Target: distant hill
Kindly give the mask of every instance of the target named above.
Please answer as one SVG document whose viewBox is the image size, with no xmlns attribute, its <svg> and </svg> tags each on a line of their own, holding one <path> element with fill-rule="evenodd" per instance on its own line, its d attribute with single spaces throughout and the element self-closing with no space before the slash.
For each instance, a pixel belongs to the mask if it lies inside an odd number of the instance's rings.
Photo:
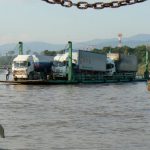
<svg viewBox="0 0 150 150">
<path fill-rule="evenodd" d="M 96 39 L 88 41 L 76 43 L 73 42 L 73 48 L 76 49 L 90 49 L 97 48 L 99 49 L 107 46 L 116 47 L 118 44 L 118 39 L 116 38 L 112 38 L 110 39 Z M 66 43 L 62 44 L 54 44 L 43 42 L 25 42 L 24 45 L 24 51 L 31 50 L 33 52 L 40 52 L 44 50 L 60 50 L 65 49 L 65 47 L 67 43 L 67 40 Z M 122 41 L 122 45 L 126 45 L 130 47 L 135 47 L 140 45 L 149 44 L 150 44 L 150 34 L 140 34 L 130 37 L 123 37 Z M 18 44 L 14 43 L 11 43 L 13 44 L 8 44 L 0 45 L 0 54 L 5 54 L 9 51 L 16 51 L 14 52 L 18 53 L 18 50 L 16 46 Z"/>
<path fill-rule="evenodd" d="M 23 45 L 24 52 L 25 52 L 29 50 L 31 50 L 33 52 L 38 52 L 38 53 L 44 50 L 59 50 L 63 49 L 64 45 L 62 44 L 52 44 L 44 42 L 24 42 Z M 0 45 L 0 54 L 5 54 L 9 51 L 16 51 L 14 52 L 18 53 L 18 48 L 17 43 L 10 43 L 12 44 L 8 44 Z"/>
<path fill-rule="evenodd" d="M 97 39 L 89 41 L 79 43 L 75 43 L 74 46 L 77 47 L 87 46 L 88 49 L 88 47 L 91 48 L 99 48 L 99 49 L 107 46 L 116 47 L 118 46 L 118 40 L 117 38 L 114 38 L 110 39 Z M 131 37 L 123 38 L 122 41 L 122 45 L 125 45 L 131 47 L 135 47 L 141 45 L 150 44 L 150 34 L 138 34 L 140 35 L 136 35 Z"/>
</svg>

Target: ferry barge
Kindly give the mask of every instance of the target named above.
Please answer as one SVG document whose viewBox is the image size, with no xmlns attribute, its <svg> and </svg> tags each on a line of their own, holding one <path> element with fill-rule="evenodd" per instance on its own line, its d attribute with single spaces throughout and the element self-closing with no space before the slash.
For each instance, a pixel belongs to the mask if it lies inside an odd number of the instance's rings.
<svg viewBox="0 0 150 150">
<path fill-rule="evenodd" d="M 68 49 L 68 53 L 63 54 L 55 56 L 53 59 L 45 56 L 23 55 L 22 41 L 18 43 L 20 44 L 19 54 L 13 61 L 12 67 L 12 71 L 14 80 L 12 81 L 0 81 L 11 84 L 46 84 L 44 85 L 51 84 L 67 84 L 90 83 L 105 83 L 128 82 L 133 82 L 146 81 L 146 78 L 137 79 L 136 74 L 138 67 L 137 57 L 134 55 L 128 55 L 113 53 L 108 53 L 107 55 L 86 51 L 79 50 L 78 52 L 72 52 L 72 42 L 68 42 L 69 47 Z"/>
</svg>

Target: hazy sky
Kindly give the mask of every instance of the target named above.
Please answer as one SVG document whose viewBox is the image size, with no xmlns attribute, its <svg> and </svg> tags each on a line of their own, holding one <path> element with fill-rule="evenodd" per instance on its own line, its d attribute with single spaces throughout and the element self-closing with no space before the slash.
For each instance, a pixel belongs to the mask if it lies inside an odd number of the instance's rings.
<svg viewBox="0 0 150 150">
<path fill-rule="evenodd" d="M 149 20 L 150 12 L 150 0 L 148 0 L 145 2 L 129 6 L 121 7 L 116 9 L 108 8 L 100 10 L 89 9 L 85 10 L 80 10 L 75 7 L 65 8 L 59 5 L 51 5 L 44 2 L 40 0 L 0 0 L 0 45 L 5 43 L 9 43 L 21 41 L 25 42 L 28 41 L 40 41 L 52 43 L 61 43 L 65 44 L 70 40 L 74 42 L 86 41 L 93 39 L 102 39 L 116 37 L 120 31 L 123 35 L 123 37 L 127 37 L 138 34 L 143 33 L 150 34 L 150 18 Z M 99 0 L 89 0 L 84 0 L 92 3 L 95 2 L 99 2 Z M 100 1 L 107 2 L 110 0 L 101 0 Z M 72 0 L 73 2 L 77 2 L 77 0 Z"/>
</svg>

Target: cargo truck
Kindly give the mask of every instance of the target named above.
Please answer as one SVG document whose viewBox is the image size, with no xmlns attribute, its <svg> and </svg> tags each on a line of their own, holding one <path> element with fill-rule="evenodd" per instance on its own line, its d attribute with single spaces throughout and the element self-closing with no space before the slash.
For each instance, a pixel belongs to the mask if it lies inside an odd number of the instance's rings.
<svg viewBox="0 0 150 150">
<path fill-rule="evenodd" d="M 75 76 L 78 76 L 77 80 L 82 76 L 88 77 L 89 79 L 90 80 L 94 78 L 99 79 L 127 79 L 132 80 L 135 78 L 137 70 L 138 65 L 137 64 L 137 57 L 133 55 L 128 55 L 112 53 L 107 54 L 107 55 L 96 53 L 89 51 L 84 51 L 80 50 L 77 52 L 73 52 L 72 55 L 73 72 Z M 68 53 L 67 53 L 54 57 L 54 64 L 52 68 L 53 73 L 53 77 L 54 79 L 58 78 L 62 78 L 67 79 L 68 73 Z"/>
<path fill-rule="evenodd" d="M 130 78 L 128 79 L 133 80 L 135 78 L 137 70 L 138 70 L 138 64 L 137 57 L 134 55 L 128 55 L 116 53 L 109 53 L 108 52 L 107 57 L 114 61 L 116 68 L 115 74 L 118 75 L 123 76 L 121 77 Z"/>
<path fill-rule="evenodd" d="M 78 52 L 74 52 L 73 51 L 72 56 L 73 72 L 76 74 L 94 74 L 105 75 L 107 74 L 108 76 L 113 74 L 116 71 L 114 61 L 106 57 L 107 56 L 103 54 L 93 53 L 95 52 L 85 51 L 79 50 Z M 52 66 L 53 76 L 55 78 L 67 78 L 68 74 L 68 53 L 63 54 L 59 55 L 58 55 L 54 57 L 54 65 Z"/>
<path fill-rule="evenodd" d="M 18 56 L 14 58 L 12 65 L 12 72 L 14 80 L 26 80 L 43 79 L 47 79 L 47 76 L 51 74 L 51 69 L 53 58 L 48 56 L 40 55 L 18 55 Z"/>
</svg>

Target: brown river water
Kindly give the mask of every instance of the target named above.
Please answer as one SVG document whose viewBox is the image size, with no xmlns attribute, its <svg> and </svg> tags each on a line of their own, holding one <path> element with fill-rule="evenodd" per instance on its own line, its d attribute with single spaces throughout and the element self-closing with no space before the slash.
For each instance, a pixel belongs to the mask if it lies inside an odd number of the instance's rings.
<svg viewBox="0 0 150 150">
<path fill-rule="evenodd" d="M 89 84 L 67 85 L 8 85 L 0 82 L 0 124 L 2 124 L 5 129 L 6 138 L 4 139 L 0 138 L 0 149 L 17 150 L 150 150 L 150 92 L 147 90 L 145 81 L 138 83 L 128 83 L 106 84 Z"/>
</svg>

